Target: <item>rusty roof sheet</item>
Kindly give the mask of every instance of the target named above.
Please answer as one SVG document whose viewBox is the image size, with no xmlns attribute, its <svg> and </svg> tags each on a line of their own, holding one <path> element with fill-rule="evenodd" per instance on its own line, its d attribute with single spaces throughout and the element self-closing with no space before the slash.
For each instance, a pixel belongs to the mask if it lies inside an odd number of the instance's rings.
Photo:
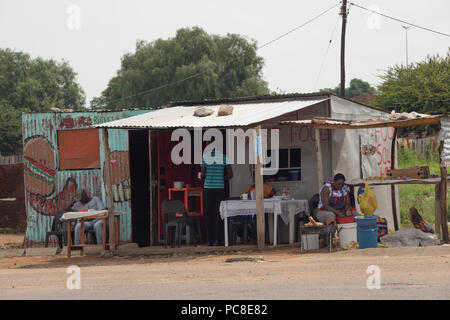
<svg viewBox="0 0 450 320">
<path fill-rule="evenodd" d="M 283 121 L 279 124 L 289 125 L 290 124 L 302 124 L 311 125 L 316 128 L 329 129 L 364 129 L 369 128 L 392 127 L 398 127 L 417 126 L 431 124 L 438 124 L 443 116 L 441 115 L 421 115 L 415 119 L 393 120 L 346 120 L 317 117 L 312 119 L 305 120 Z"/>
</svg>

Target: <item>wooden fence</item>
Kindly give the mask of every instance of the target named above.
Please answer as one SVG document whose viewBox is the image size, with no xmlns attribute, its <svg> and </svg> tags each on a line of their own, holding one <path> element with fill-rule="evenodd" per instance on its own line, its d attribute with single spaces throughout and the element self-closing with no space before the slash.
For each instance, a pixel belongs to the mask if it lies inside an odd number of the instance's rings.
<svg viewBox="0 0 450 320">
<path fill-rule="evenodd" d="M 23 156 L 21 155 L 5 156 L 1 156 L 0 154 L 0 165 L 16 164 L 23 163 Z"/>
<path fill-rule="evenodd" d="M 439 142 L 439 137 L 437 136 L 430 136 L 432 137 L 420 138 L 397 138 L 397 142 L 399 147 L 416 151 L 417 153 L 438 152 Z"/>
</svg>

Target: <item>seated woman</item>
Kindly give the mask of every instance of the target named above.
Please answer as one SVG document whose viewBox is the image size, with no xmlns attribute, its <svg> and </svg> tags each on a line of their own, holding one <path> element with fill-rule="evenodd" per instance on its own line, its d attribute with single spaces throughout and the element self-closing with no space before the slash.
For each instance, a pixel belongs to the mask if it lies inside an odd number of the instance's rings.
<svg viewBox="0 0 450 320">
<path fill-rule="evenodd" d="M 349 197 L 350 190 L 345 184 L 345 176 L 339 173 L 334 176 L 333 182 L 324 184 L 320 191 L 320 199 L 318 208 L 315 215 L 319 221 L 328 224 L 336 223 L 336 217 L 350 216 L 354 215 L 351 205 L 350 196 Z"/>
</svg>

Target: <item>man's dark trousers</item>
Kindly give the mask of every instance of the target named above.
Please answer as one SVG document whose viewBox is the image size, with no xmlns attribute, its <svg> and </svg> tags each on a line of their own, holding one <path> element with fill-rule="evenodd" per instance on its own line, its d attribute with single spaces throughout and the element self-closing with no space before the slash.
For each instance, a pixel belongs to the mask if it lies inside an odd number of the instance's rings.
<svg viewBox="0 0 450 320">
<path fill-rule="evenodd" d="M 220 216 L 219 207 L 220 209 L 220 202 L 225 199 L 225 189 L 205 188 L 203 198 L 204 196 L 204 207 L 206 214 L 207 234 L 207 238 L 208 244 L 212 244 L 216 242 L 221 242 L 222 244 L 224 240 L 223 221 Z M 214 217 L 216 220 L 216 233 L 214 233 Z"/>
</svg>

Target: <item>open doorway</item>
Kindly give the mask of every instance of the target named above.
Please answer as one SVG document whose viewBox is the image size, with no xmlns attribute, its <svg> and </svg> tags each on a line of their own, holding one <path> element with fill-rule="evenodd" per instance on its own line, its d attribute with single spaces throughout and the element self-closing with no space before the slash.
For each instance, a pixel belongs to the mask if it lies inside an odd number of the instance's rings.
<svg viewBox="0 0 450 320">
<path fill-rule="evenodd" d="M 136 243 L 141 247 L 150 245 L 150 183 L 149 152 L 148 130 L 129 130 L 129 148 L 130 166 L 131 188 L 131 200 L 132 222 L 132 241 Z"/>
</svg>

